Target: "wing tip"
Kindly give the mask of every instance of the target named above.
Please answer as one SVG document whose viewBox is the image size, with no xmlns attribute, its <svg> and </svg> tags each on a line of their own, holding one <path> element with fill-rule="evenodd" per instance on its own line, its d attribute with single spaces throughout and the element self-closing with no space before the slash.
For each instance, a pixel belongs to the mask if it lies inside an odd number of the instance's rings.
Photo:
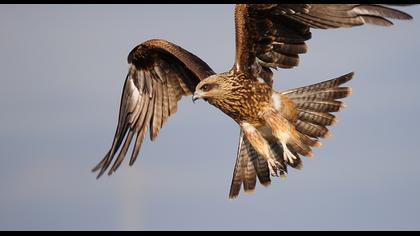
<svg viewBox="0 0 420 236">
<path fill-rule="evenodd" d="M 90 172 L 94 172 L 93 173 L 98 171 L 100 169 L 100 165 L 98 164 L 90 170 L 92 171 Z"/>
<path fill-rule="evenodd" d="M 102 168 L 96 177 L 97 180 L 104 174 L 106 169 L 104 168 Z"/>
<path fill-rule="evenodd" d="M 352 71 L 339 77 L 340 80 L 341 78 L 340 84 L 343 84 L 353 79 L 355 74 L 355 71 Z"/>
<path fill-rule="evenodd" d="M 113 150 L 112 148 L 111 148 L 101 161 L 94 167 L 91 170 L 92 173 L 99 171 L 98 175 L 97 175 L 96 179 L 98 179 L 102 176 L 106 169 L 107 169 L 108 165 L 107 163 L 110 157 L 110 155 Z"/>
</svg>

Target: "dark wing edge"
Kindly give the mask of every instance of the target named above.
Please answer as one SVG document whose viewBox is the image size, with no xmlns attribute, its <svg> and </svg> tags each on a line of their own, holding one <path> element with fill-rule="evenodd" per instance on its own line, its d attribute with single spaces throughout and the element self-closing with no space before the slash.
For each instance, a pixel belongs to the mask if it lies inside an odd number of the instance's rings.
<svg viewBox="0 0 420 236">
<path fill-rule="evenodd" d="M 129 70 L 123 88 L 117 126 L 111 148 L 105 156 L 92 170 L 94 172 L 99 171 L 98 178 L 107 170 L 119 149 L 121 149 L 111 168 L 108 173 L 109 176 L 118 169 L 124 158 L 134 137 L 135 137 L 134 146 L 129 165 L 133 165 L 139 153 L 143 139 L 148 128 L 152 142 L 157 136 L 159 131 L 170 116 L 176 112 L 177 108 L 177 103 L 183 96 L 192 95 L 196 86 L 200 81 L 209 76 L 214 74 L 213 70 L 203 61 L 195 55 L 176 45 L 167 41 L 159 39 L 152 39 L 137 46 L 128 54 Z"/>
<path fill-rule="evenodd" d="M 271 85 L 272 81 L 272 69 L 282 68 L 286 69 L 295 67 L 299 65 L 299 54 L 307 53 L 307 46 L 305 42 L 311 38 L 310 28 L 327 29 L 360 26 L 366 24 L 370 24 L 382 26 L 391 26 L 393 23 L 388 19 L 409 20 L 413 18 L 410 15 L 401 11 L 384 5 L 374 4 L 254 4 L 244 5 L 238 4 L 235 8 L 236 50 L 236 57 L 233 69 L 237 73 L 245 73 L 256 78 L 262 78 Z"/>
</svg>

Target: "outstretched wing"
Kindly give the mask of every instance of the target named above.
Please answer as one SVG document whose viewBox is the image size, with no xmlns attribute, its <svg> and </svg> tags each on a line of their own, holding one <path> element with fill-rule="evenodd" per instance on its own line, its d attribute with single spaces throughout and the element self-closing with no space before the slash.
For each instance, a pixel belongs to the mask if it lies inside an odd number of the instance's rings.
<svg viewBox="0 0 420 236">
<path fill-rule="evenodd" d="M 214 74 L 213 70 L 204 62 L 196 56 L 180 47 L 167 41 L 154 39 L 144 42 L 133 49 L 128 56 L 129 69 L 123 89 L 121 101 L 117 128 L 111 148 L 102 160 L 92 171 L 99 171 L 98 178 L 107 170 L 124 140 L 124 143 L 118 155 L 108 173 L 109 175 L 117 169 L 122 162 L 135 135 L 136 137 L 134 147 L 129 164 L 132 165 L 135 161 L 137 157 L 146 132 L 150 125 L 150 136 L 151 140 L 155 139 L 160 129 L 168 118 L 176 112 L 178 102 L 182 96 L 188 95 L 192 95 L 197 84 L 203 79 Z"/>
<path fill-rule="evenodd" d="M 311 38 L 310 28 L 316 28 L 323 29 L 359 26 L 365 24 L 371 24 L 383 26 L 389 26 L 393 23 L 386 18 L 407 20 L 413 17 L 401 11 L 381 5 L 373 4 L 251 4 L 249 5 L 237 5 L 235 9 L 236 44 L 236 60 L 233 69 L 237 73 L 246 73 L 253 76 L 262 78 L 266 81 L 271 81 L 272 73 L 271 68 L 293 68 L 299 64 L 299 54 L 306 53 L 307 49 L 305 41 Z"/>
</svg>

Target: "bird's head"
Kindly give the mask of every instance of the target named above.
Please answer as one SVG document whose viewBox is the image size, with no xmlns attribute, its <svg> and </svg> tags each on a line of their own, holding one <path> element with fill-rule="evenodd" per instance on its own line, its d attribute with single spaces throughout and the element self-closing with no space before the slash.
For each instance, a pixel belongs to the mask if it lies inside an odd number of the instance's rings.
<svg viewBox="0 0 420 236">
<path fill-rule="evenodd" d="M 218 74 L 220 75 L 214 75 L 210 76 L 203 80 L 197 85 L 194 93 L 192 99 L 194 103 L 197 99 L 202 99 L 206 101 L 210 101 L 210 102 L 215 99 L 222 98 L 225 94 L 225 84 L 224 82 L 227 78 L 223 75 Z"/>
</svg>

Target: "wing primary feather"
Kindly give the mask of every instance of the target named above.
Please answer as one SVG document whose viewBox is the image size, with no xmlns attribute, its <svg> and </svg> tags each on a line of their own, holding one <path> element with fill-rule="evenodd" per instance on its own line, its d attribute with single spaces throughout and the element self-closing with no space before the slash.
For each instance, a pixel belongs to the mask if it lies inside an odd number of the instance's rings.
<svg viewBox="0 0 420 236">
<path fill-rule="evenodd" d="M 161 86 L 162 90 L 162 119 L 160 128 L 162 128 L 165 123 L 166 123 L 167 119 L 169 116 L 169 112 L 168 89 L 165 82 L 165 84 Z"/>
<path fill-rule="evenodd" d="M 168 87 L 168 83 L 166 78 L 164 75 L 164 73 L 159 66 L 155 66 L 155 72 L 156 74 L 160 79 L 162 83 L 161 85 L 162 93 L 162 119 L 160 128 L 164 127 L 163 126 L 170 114 L 169 107 L 169 102 Z"/>
<path fill-rule="evenodd" d="M 177 110 L 177 103 L 180 98 L 181 98 L 181 94 L 179 89 L 176 88 L 178 88 L 177 83 L 175 80 L 168 80 L 167 84 L 168 90 L 169 109 L 169 115 L 175 114 Z"/>
<path fill-rule="evenodd" d="M 155 96 L 152 96 L 152 98 L 147 100 L 148 101 L 147 110 L 145 110 L 145 117 L 143 121 L 142 119 L 142 122 L 138 124 L 138 129 L 140 130 L 137 135 L 135 143 L 129 165 L 132 166 L 137 158 L 139 152 L 141 147 L 141 145 L 144 139 L 145 133 L 146 132 L 148 128 L 148 124 L 150 121 L 153 111 L 154 100 Z M 140 118 L 139 121 L 141 121 Z"/>
<path fill-rule="evenodd" d="M 127 113 L 126 109 L 130 101 L 131 96 L 129 92 L 128 93 L 129 86 L 132 82 L 132 77 L 127 75 L 124 85 L 123 90 L 123 94 L 121 98 L 119 115 L 117 128 L 114 137 L 113 142 L 109 151 L 100 163 L 101 165 L 96 166 L 92 171 L 97 171 L 100 167 L 100 171 L 96 178 L 100 178 L 104 173 L 111 163 L 113 157 L 123 141 L 129 126 L 128 122 L 126 121 Z"/>
<path fill-rule="evenodd" d="M 128 149 L 130 144 L 133 137 L 134 131 L 132 128 L 127 135 L 124 144 L 119 153 L 119 154 L 114 162 L 113 166 L 111 168 L 108 172 L 108 175 L 110 175 L 114 172 L 115 172 L 122 162 L 123 161 Z"/>
<path fill-rule="evenodd" d="M 162 85 L 159 83 L 154 83 L 154 87 L 155 91 L 153 115 L 152 118 L 150 132 L 150 138 L 153 142 L 157 136 L 160 128 L 162 124 L 162 99 L 163 101 L 162 94 Z"/>
<path fill-rule="evenodd" d="M 143 70 L 137 70 L 136 73 L 139 86 L 139 90 L 140 94 L 143 94 L 144 93 L 144 89 L 145 77 Z"/>
<path fill-rule="evenodd" d="M 112 150 L 109 150 L 103 159 L 93 168 L 92 169 L 92 170 L 90 171 L 95 172 L 102 168 L 102 167 L 106 161 L 108 156 L 110 155 L 110 151 Z M 101 176 L 96 177 L 98 178 Z"/>
<path fill-rule="evenodd" d="M 354 11 L 358 14 L 363 15 L 371 15 L 381 17 L 385 17 L 393 19 L 404 20 L 411 20 L 412 16 L 402 11 L 384 6 L 375 4 L 361 4 L 359 5 L 354 7 L 353 10 Z"/>
<path fill-rule="evenodd" d="M 151 98 L 153 93 L 152 82 L 153 79 L 152 78 L 149 71 L 147 70 L 145 71 L 144 71 L 146 88 L 150 98 Z"/>
<path fill-rule="evenodd" d="M 244 177 L 244 183 L 243 181 L 244 186 L 244 190 L 246 193 L 250 193 L 254 191 L 255 190 L 256 182 L 256 172 L 252 161 L 248 160 L 244 163 L 245 174 Z"/>
</svg>

